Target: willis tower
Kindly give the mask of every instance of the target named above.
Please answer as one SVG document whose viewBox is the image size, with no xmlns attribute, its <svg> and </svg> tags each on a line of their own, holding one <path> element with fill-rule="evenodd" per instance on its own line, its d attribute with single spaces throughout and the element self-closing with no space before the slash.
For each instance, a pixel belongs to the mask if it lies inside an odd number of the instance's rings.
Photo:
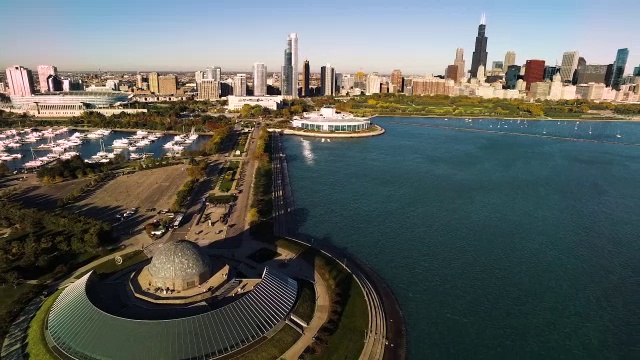
<svg viewBox="0 0 640 360">
<path fill-rule="evenodd" d="M 487 69 L 487 39 L 489 39 L 485 36 L 486 24 L 486 18 L 484 12 L 482 15 L 480 24 L 478 28 L 478 35 L 475 41 L 475 49 L 473 53 L 471 66 L 470 73 L 470 78 L 477 78 L 478 66 L 483 65 Z"/>
</svg>

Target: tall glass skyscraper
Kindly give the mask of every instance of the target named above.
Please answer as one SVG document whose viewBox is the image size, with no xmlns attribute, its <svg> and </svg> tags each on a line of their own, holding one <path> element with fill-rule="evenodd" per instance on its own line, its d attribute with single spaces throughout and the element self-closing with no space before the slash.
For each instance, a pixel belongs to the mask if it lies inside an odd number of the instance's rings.
<svg viewBox="0 0 640 360">
<path fill-rule="evenodd" d="M 287 43 L 287 47 L 284 53 L 284 65 L 282 68 L 282 95 L 297 98 L 298 96 L 298 39 L 296 33 L 292 33 L 288 36 Z"/>
<path fill-rule="evenodd" d="M 480 24 L 478 28 L 478 34 L 476 38 L 475 45 L 475 49 L 473 53 L 471 67 L 470 71 L 470 75 L 473 79 L 477 77 L 478 67 L 483 64 L 486 70 L 487 64 L 487 59 L 488 55 L 487 50 L 487 42 L 488 38 L 485 36 L 486 26 L 486 18 L 484 12 L 482 15 Z"/>
<path fill-rule="evenodd" d="M 628 48 L 622 48 L 617 51 L 616 59 L 614 63 L 613 71 L 613 75 L 612 77 L 610 87 L 618 91 L 623 83 L 623 77 L 627 62 L 628 58 L 629 52 Z"/>
</svg>

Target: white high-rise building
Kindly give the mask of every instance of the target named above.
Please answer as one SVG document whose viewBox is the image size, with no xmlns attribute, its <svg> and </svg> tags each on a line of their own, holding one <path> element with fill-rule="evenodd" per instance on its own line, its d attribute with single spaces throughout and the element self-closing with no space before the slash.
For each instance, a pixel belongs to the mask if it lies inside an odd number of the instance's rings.
<svg viewBox="0 0 640 360">
<path fill-rule="evenodd" d="M 464 50 L 463 48 L 457 48 L 456 51 L 456 55 L 454 63 L 454 65 L 457 65 L 457 71 L 458 81 L 459 81 L 464 78 L 465 72 Z"/>
<path fill-rule="evenodd" d="M 482 83 L 485 81 L 486 77 L 485 72 L 485 68 L 482 64 L 478 66 L 477 74 L 477 78 L 480 83 Z"/>
<path fill-rule="evenodd" d="M 219 99 L 219 82 L 214 79 L 202 79 L 198 84 L 198 100 L 212 100 Z"/>
<path fill-rule="evenodd" d="M 7 68 L 6 71 L 7 82 L 9 86 L 9 95 L 26 97 L 27 96 L 31 96 L 35 93 L 31 70 L 24 67 L 18 65 L 14 65 L 14 66 Z"/>
<path fill-rule="evenodd" d="M 563 98 L 562 79 L 560 74 L 558 73 L 557 73 L 553 76 L 553 80 L 550 87 L 550 91 L 548 99 L 551 100 L 559 100 Z"/>
<path fill-rule="evenodd" d="M 267 92 L 267 66 L 263 63 L 255 62 L 253 70 L 253 78 L 254 96 L 265 96 Z"/>
<path fill-rule="evenodd" d="M 565 52 L 563 55 L 560 72 L 561 77 L 563 83 L 571 82 L 573 78 L 574 73 L 577 68 L 579 59 L 579 51 L 572 51 L 570 52 Z"/>
<path fill-rule="evenodd" d="M 247 96 L 247 91 L 246 93 L 247 85 L 246 74 L 238 74 L 234 77 L 233 86 L 233 95 L 236 96 Z"/>
<path fill-rule="evenodd" d="M 517 64 L 516 63 L 516 53 L 513 51 L 507 51 L 505 55 L 503 66 L 503 71 L 504 69 L 505 73 L 509 66 Z"/>
<path fill-rule="evenodd" d="M 41 93 L 48 92 L 48 86 L 47 79 L 49 75 L 57 75 L 57 69 L 55 66 L 49 65 L 38 65 L 37 67 L 39 84 L 40 88 L 39 88 Z"/>
<path fill-rule="evenodd" d="M 204 79 L 214 79 L 214 71 L 213 67 L 207 67 L 204 72 Z"/>
<path fill-rule="evenodd" d="M 298 98 L 298 73 L 299 69 L 298 58 L 298 40 L 297 33 L 292 33 L 288 36 L 291 41 L 292 63 L 293 70 L 292 73 L 292 94 L 293 98 Z"/>
<path fill-rule="evenodd" d="M 196 71 L 195 74 L 195 79 L 196 85 L 204 79 L 204 72 L 202 71 Z"/>
<path fill-rule="evenodd" d="M 381 82 L 381 78 L 377 72 L 373 72 L 375 73 L 370 74 L 367 76 L 366 89 L 366 95 L 380 93 Z"/>
</svg>

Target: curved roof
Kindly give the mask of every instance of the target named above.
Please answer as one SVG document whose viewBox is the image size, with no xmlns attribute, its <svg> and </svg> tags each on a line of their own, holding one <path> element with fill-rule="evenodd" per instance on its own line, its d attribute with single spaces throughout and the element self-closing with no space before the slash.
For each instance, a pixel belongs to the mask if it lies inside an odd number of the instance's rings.
<svg viewBox="0 0 640 360">
<path fill-rule="evenodd" d="M 154 279 L 184 279 L 193 277 L 205 273 L 209 274 L 211 270 L 210 261 L 199 245 L 187 240 L 181 240 L 174 242 L 165 244 L 153 257 L 148 268 L 149 272 Z"/>
<path fill-rule="evenodd" d="M 205 359 L 218 357 L 236 350 L 256 340 L 272 329 L 288 315 L 295 303 L 297 291 L 297 283 L 287 276 L 265 268 L 261 282 L 252 290 L 237 300 L 221 308 L 200 315 L 178 319 L 154 321 L 146 320 L 132 320 L 111 315 L 104 312 L 91 303 L 86 294 L 87 283 L 92 273 L 86 275 L 65 289 L 53 305 L 49 314 L 47 331 L 55 345 L 69 356 L 80 359 Z"/>
</svg>

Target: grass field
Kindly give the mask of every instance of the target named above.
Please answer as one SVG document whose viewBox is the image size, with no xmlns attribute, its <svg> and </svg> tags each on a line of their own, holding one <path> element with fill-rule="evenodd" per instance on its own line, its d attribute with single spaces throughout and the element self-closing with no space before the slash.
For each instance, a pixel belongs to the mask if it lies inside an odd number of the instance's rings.
<svg viewBox="0 0 640 360">
<path fill-rule="evenodd" d="M 286 325 L 270 338 L 255 348 L 237 358 L 239 360 L 275 360 L 280 359 L 280 356 L 284 354 L 288 349 L 294 345 L 297 340 L 301 337 L 301 334 L 288 324 L 284 324 Z"/>
<path fill-rule="evenodd" d="M 299 296 L 292 313 L 304 321 L 310 323 L 313 317 L 315 312 L 315 308 L 316 298 L 315 289 L 314 285 L 310 282 L 305 280 L 298 280 L 299 292 Z"/>
<path fill-rule="evenodd" d="M 351 282 L 350 296 L 344 308 L 341 319 L 335 332 L 329 339 L 328 344 L 320 354 L 310 356 L 309 359 L 320 360 L 343 359 L 347 360 L 352 359 L 358 359 L 364 347 L 364 335 L 368 325 L 368 311 L 363 292 L 356 281 Z"/>
<path fill-rule="evenodd" d="M 46 342 L 44 330 L 45 321 L 51 307 L 63 290 L 61 289 L 49 297 L 42 305 L 30 323 L 27 336 L 27 345 L 26 352 L 29 359 L 48 360 L 56 360 L 58 359 L 49 348 Z"/>
<path fill-rule="evenodd" d="M 98 274 L 106 275 L 111 274 L 135 264 L 148 259 L 147 255 L 141 250 L 136 250 L 125 254 L 121 256 L 123 261 L 120 265 L 116 264 L 115 259 L 110 259 L 103 262 L 99 264 L 93 268 L 85 271 L 75 276 L 76 279 L 78 279 L 85 275 L 92 270 L 93 270 Z"/>
<path fill-rule="evenodd" d="M 218 188 L 222 192 L 228 192 L 232 189 L 233 183 L 236 177 L 237 171 L 240 165 L 240 161 L 230 161 L 226 166 L 223 172 L 224 174 L 222 179 Z"/>
</svg>

